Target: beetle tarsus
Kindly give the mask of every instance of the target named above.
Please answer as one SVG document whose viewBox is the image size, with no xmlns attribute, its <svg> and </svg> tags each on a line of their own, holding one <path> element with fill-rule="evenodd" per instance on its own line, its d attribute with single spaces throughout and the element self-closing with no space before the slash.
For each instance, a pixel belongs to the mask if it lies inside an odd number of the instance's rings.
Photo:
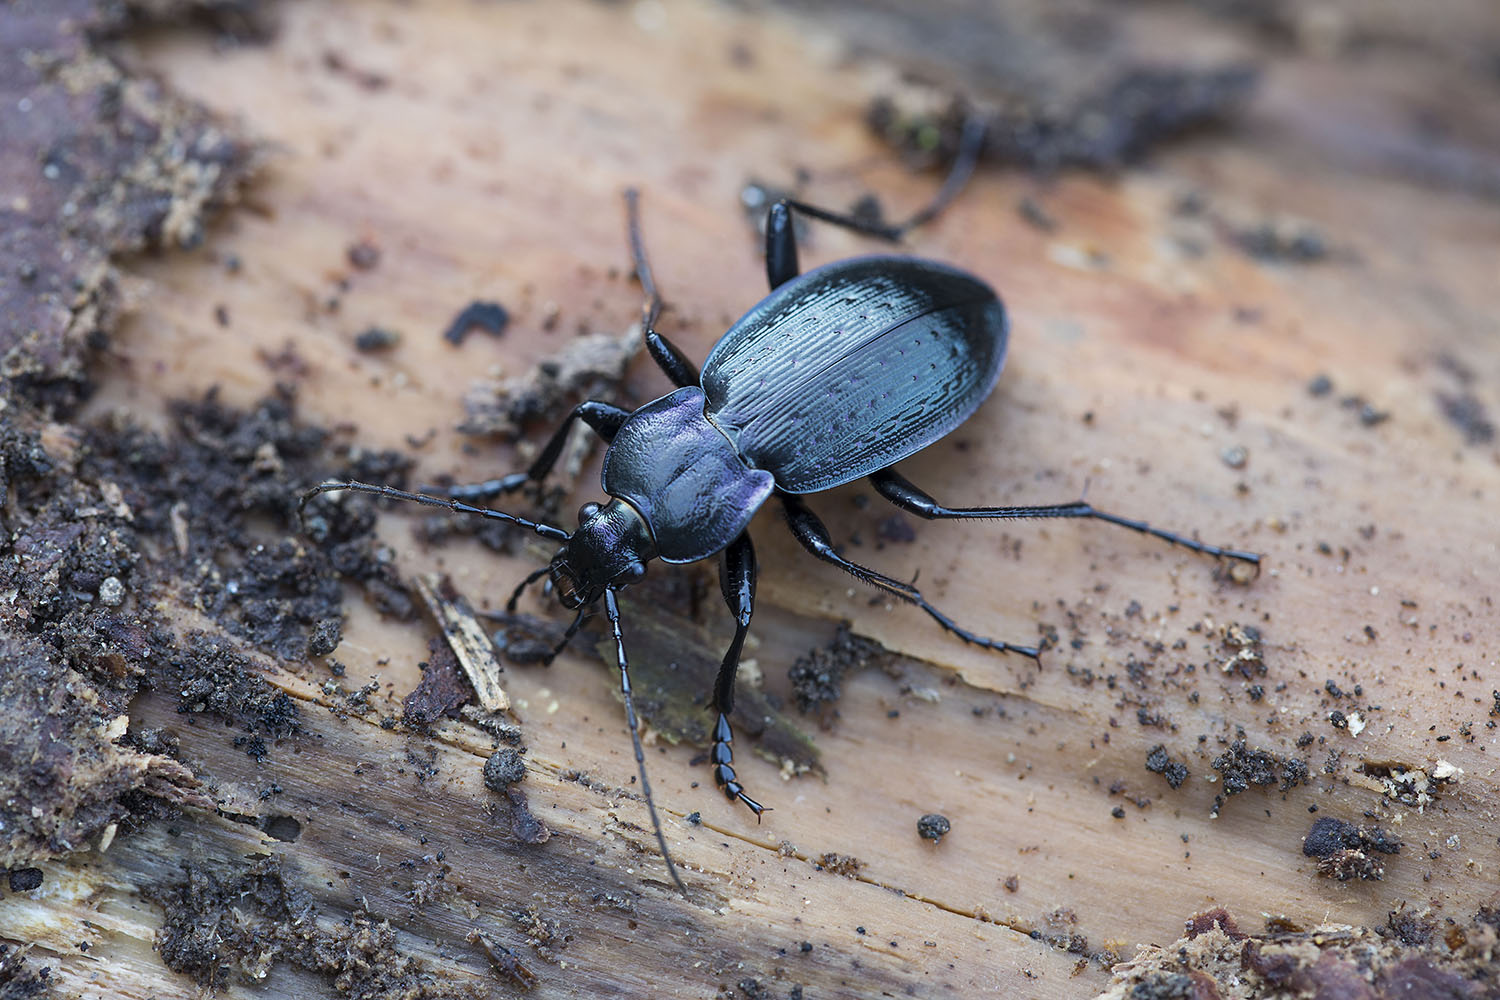
<svg viewBox="0 0 1500 1000">
<path fill-rule="evenodd" d="M 742 784 L 737 778 L 733 765 L 732 730 L 726 714 L 719 712 L 715 726 L 715 736 L 710 758 L 714 766 L 714 781 L 730 801 L 740 801 L 751 809 L 759 822 L 762 815 L 768 809 L 746 793 Z"/>
</svg>

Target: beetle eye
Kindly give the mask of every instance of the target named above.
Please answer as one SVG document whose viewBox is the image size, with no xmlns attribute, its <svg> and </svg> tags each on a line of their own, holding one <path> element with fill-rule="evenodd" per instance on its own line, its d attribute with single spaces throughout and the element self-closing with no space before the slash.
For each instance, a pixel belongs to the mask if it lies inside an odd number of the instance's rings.
<svg viewBox="0 0 1500 1000">
<path fill-rule="evenodd" d="M 640 562 L 632 562 L 617 574 L 614 582 L 621 587 L 637 582 L 646 575 L 646 566 Z"/>
<path fill-rule="evenodd" d="M 593 502 L 588 502 L 581 506 L 578 513 L 578 519 L 581 526 L 596 515 L 601 508 L 600 504 Z"/>
</svg>

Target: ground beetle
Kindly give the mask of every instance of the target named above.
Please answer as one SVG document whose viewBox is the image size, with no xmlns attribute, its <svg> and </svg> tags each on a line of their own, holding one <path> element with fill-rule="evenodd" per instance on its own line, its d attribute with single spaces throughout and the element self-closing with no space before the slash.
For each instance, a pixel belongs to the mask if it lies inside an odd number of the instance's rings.
<svg viewBox="0 0 1500 1000">
<path fill-rule="evenodd" d="M 784 199 L 770 208 L 766 229 L 766 263 L 771 292 L 717 341 L 699 374 L 681 351 L 653 328 L 662 306 L 643 250 L 635 192 L 626 192 L 631 253 L 647 299 L 642 325 L 647 351 L 678 389 L 633 411 L 595 400 L 579 403 L 526 472 L 449 490 L 447 498 L 354 482 L 325 483 L 303 496 L 346 489 L 414 501 L 518 524 L 562 545 L 549 565 L 526 577 L 509 600 L 511 610 L 525 587 L 545 575 L 565 607 L 578 611 L 562 642 L 576 634 L 588 610 L 602 599 L 612 627 L 628 722 L 646 802 L 672 879 L 684 893 L 651 799 L 633 704 L 616 591 L 643 578 L 650 559 L 685 564 L 721 554 L 721 590 L 737 625 L 714 686 L 712 706 L 717 715 L 711 757 L 716 785 L 759 815 L 765 807 L 747 794 L 734 769 L 730 723 L 736 671 L 753 612 L 757 567 L 747 526 L 758 508 L 774 493 L 796 538 L 813 555 L 921 609 L 964 642 L 1038 658 L 1038 648 L 987 638 L 963 629 L 925 600 L 916 587 L 845 559 L 803 497 L 867 476 L 878 493 L 900 508 L 927 519 L 1093 518 L 1114 523 L 1208 555 L 1258 564 L 1257 554 L 1213 546 L 1097 510 L 1085 502 L 1023 507 L 951 508 L 940 504 L 890 468 L 960 426 L 989 395 L 1004 361 L 1009 327 L 1004 305 L 985 282 L 953 267 L 912 257 L 874 256 L 843 260 L 799 275 L 791 210 L 891 241 L 933 216 L 954 196 L 973 168 L 983 133 L 970 126 L 950 176 L 933 203 L 902 226 L 887 226 Z M 608 442 L 601 481 L 609 502 L 583 504 L 575 532 L 476 505 L 544 479 L 556 463 L 573 422 L 581 419 Z"/>
</svg>

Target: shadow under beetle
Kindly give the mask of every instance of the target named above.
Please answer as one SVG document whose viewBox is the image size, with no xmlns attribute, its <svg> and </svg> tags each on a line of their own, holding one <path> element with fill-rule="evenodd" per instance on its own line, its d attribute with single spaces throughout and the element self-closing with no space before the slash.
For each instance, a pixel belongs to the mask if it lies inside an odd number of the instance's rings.
<svg viewBox="0 0 1500 1000">
<path fill-rule="evenodd" d="M 646 348 L 677 389 L 631 412 L 603 401 L 577 405 L 526 472 L 449 490 L 447 498 L 354 482 L 323 483 L 303 496 L 348 489 L 511 522 L 563 544 L 547 566 L 526 577 L 507 602 L 512 611 L 524 588 L 545 575 L 564 607 L 578 611 L 557 651 L 578 631 L 588 610 L 602 600 L 615 638 L 621 686 L 643 792 L 668 871 L 678 888 L 687 894 L 668 850 L 647 782 L 615 592 L 643 578 L 648 560 L 687 564 L 719 554 L 721 590 L 737 626 L 715 682 L 711 706 L 717 714 L 711 758 L 718 788 L 759 815 L 765 808 L 748 794 L 734 771 L 730 722 L 736 672 L 753 612 L 758 565 L 746 527 L 759 507 L 775 494 L 791 532 L 811 554 L 921 609 L 964 642 L 1039 658 L 1038 648 L 987 638 L 962 628 L 927 601 L 916 587 L 845 559 L 803 497 L 866 477 L 884 498 L 904 510 L 926 519 L 1092 518 L 1118 524 L 1197 552 L 1259 565 L 1259 555 L 1207 544 L 1095 509 L 1085 502 L 1019 507 L 949 508 L 894 472 L 891 466 L 936 442 L 966 420 L 989 395 L 1004 362 L 1009 325 L 1003 303 L 984 281 L 945 264 L 902 256 L 859 256 L 799 274 L 791 211 L 892 241 L 933 216 L 957 193 L 975 164 L 982 133 L 970 126 L 951 174 L 932 204 L 901 226 L 887 226 L 783 199 L 768 210 L 765 265 L 772 292 L 731 327 L 711 350 L 700 373 L 679 349 L 653 328 L 662 308 L 640 236 L 636 193 L 626 191 L 631 251 L 647 299 L 642 324 Z M 544 479 L 555 465 L 574 420 L 582 420 L 608 443 L 601 481 L 609 502 L 583 504 L 575 532 L 476 505 Z"/>
</svg>

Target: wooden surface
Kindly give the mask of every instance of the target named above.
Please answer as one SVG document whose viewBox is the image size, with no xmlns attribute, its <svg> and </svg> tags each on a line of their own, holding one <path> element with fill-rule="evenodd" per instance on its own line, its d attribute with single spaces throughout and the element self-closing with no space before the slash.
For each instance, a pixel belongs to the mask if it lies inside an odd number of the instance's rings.
<svg viewBox="0 0 1500 1000">
<path fill-rule="evenodd" d="M 997 393 L 958 434 L 902 466 L 904 474 L 953 505 L 1089 500 L 1102 508 L 1265 553 L 1265 573 L 1246 587 L 1221 580 L 1213 563 L 1101 524 L 917 524 L 914 544 L 873 544 L 885 510 L 854 486 L 814 500 L 851 555 L 911 579 L 959 623 L 1024 643 L 1054 625 L 1063 640 L 1041 663 L 964 648 L 911 609 L 889 607 L 801 552 L 770 513 L 754 525 L 762 569 L 753 656 L 769 688 L 785 690 L 785 665 L 828 638 L 839 619 L 905 656 L 894 669 L 850 677 L 832 729 L 815 733 L 827 776 L 786 779 L 742 745 L 740 775 L 771 811 L 761 823 L 722 800 L 688 746 L 648 750 L 653 788 L 693 900 L 672 893 L 646 821 L 612 678 L 583 657 L 505 674 L 528 747 L 530 806 L 554 834 L 544 846 L 516 845 L 479 774 L 492 740 L 470 724 L 443 724 L 432 739 L 378 725 L 416 684 L 431 626 L 390 623 L 353 599 L 337 656 L 353 679 L 379 682 L 372 712 L 346 717 L 320 710 L 325 667 L 266 664 L 274 683 L 302 701 L 308 735 L 281 743 L 258 765 L 213 724 L 186 725 L 163 693 L 138 698 L 131 725 L 166 725 L 226 813 L 260 816 L 262 788 L 281 785 L 274 808 L 302 825 L 293 844 L 212 815 L 147 831 L 48 867 L 44 891 L 9 899 L 8 938 L 37 941 L 62 996 L 189 997 L 199 990 L 149 953 L 160 912 L 134 889 L 173 870 L 176 855 L 223 861 L 281 856 L 331 922 L 362 907 L 395 925 L 398 944 L 449 992 L 516 993 L 467 935 L 504 941 L 539 978 L 530 996 L 788 996 L 1094 996 L 1108 970 L 1084 955 L 1172 941 L 1195 909 L 1378 925 L 1400 905 L 1466 915 L 1496 892 L 1495 592 L 1500 584 L 1500 456 L 1443 415 L 1443 396 L 1500 408 L 1496 319 L 1500 205 L 1422 168 L 1427 148 L 1401 130 L 1438 79 L 1455 126 L 1443 141 L 1493 176 L 1495 88 L 1419 52 L 1366 60 L 1271 48 L 1262 89 L 1234 131 L 1179 147 L 1110 180 L 982 170 L 951 212 L 909 238 L 913 252 L 962 264 L 996 284 L 1014 316 L 1011 356 Z M 641 188 L 647 239 L 670 311 L 664 328 L 695 359 L 763 292 L 762 262 L 736 199 L 750 176 L 781 183 L 808 169 L 807 197 L 838 205 L 874 189 L 893 215 L 929 196 L 936 179 L 908 173 L 862 126 L 864 103 L 895 76 L 879 58 L 851 59 L 827 29 L 778 11 L 684 4 L 492 4 L 437 0 L 421 4 L 287 3 L 269 45 L 223 49 L 186 28 L 130 39 L 128 58 L 267 141 L 270 161 L 244 209 L 219 222 L 199 252 L 130 261 L 135 311 L 117 340 L 129 364 L 104 372 L 96 412 L 119 405 L 151 420 L 168 400 L 219 385 L 230 403 L 254 402 L 276 379 L 260 356 L 290 343 L 305 363 L 300 412 L 378 448 L 419 440 L 417 477 L 483 478 L 519 464 L 503 447 L 464 450 L 460 397 L 476 377 L 523 374 L 580 330 L 621 330 L 640 308 L 623 243 L 621 189 Z M 1407 843 L 1380 883 L 1321 880 L 1299 849 L 1313 810 L 1359 822 L 1369 813 Z M 411 512 L 391 511 L 384 529 L 405 574 L 442 569 L 476 605 L 496 605 L 534 562 L 458 545 L 426 552 L 410 538 Z M 1241 732 L 1250 745 L 1311 760 L 1307 787 L 1249 790 L 1209 817 L 1219 787 L 1209 763 Z M 1318 230 L 1331 252 L 1312 264 L 1258 259 L 1234 244 L 1233 230 L 1291 217 Z M 1424 811 L 1389 802 L 1361 761 L 1463 770 Z M 477 333 L 456 350 L 438 334 L 472 298 L 504 302 L 514 322 L 499 342 Z M 276 965 L 262 981 L 236 975 L 227 996 L 328 995 L 327 980 Z M 1264 635 L 1264 678 L 1223 671 L 1225 625 L 1252 625 Z M 516 913 L 532 911 L 570 937 L 549 962 L 530 950 Z M 813 228 L 804 266 L 871 249 L 843 232 Z M 358 355 L 351 338 L 372 323 L 404 333 L 389 355 Z M 1158 743 L 1193 772 L 1179 791 L 1143 766 Z M 639 362 L 628 383 L 638 402 L 666 390 L 663 377 Z M 916 837 L 917 817 L 947 814 L 954 830 L 939 846 Z M 1023 222 L 1016 205 L 1029 195 L 1058 223 L 1050 233 Z M 345 248 L 364 239 L 381 250 L 374 270 L 351 269 Z M 1357 703 L 1368 726 L 1356 736 L 1327 719 Z M 853 878 L 812 864 L 829 852 L 859 859 Z M 1340 399 L 1358 395 L 1390 418 L 1370 425 Z M 1328 397 L 1306 391 L 1319 373 L 1334 382 Z M 1324 681 L 1363 696 L 1335 702 Z"/>
</svg>

